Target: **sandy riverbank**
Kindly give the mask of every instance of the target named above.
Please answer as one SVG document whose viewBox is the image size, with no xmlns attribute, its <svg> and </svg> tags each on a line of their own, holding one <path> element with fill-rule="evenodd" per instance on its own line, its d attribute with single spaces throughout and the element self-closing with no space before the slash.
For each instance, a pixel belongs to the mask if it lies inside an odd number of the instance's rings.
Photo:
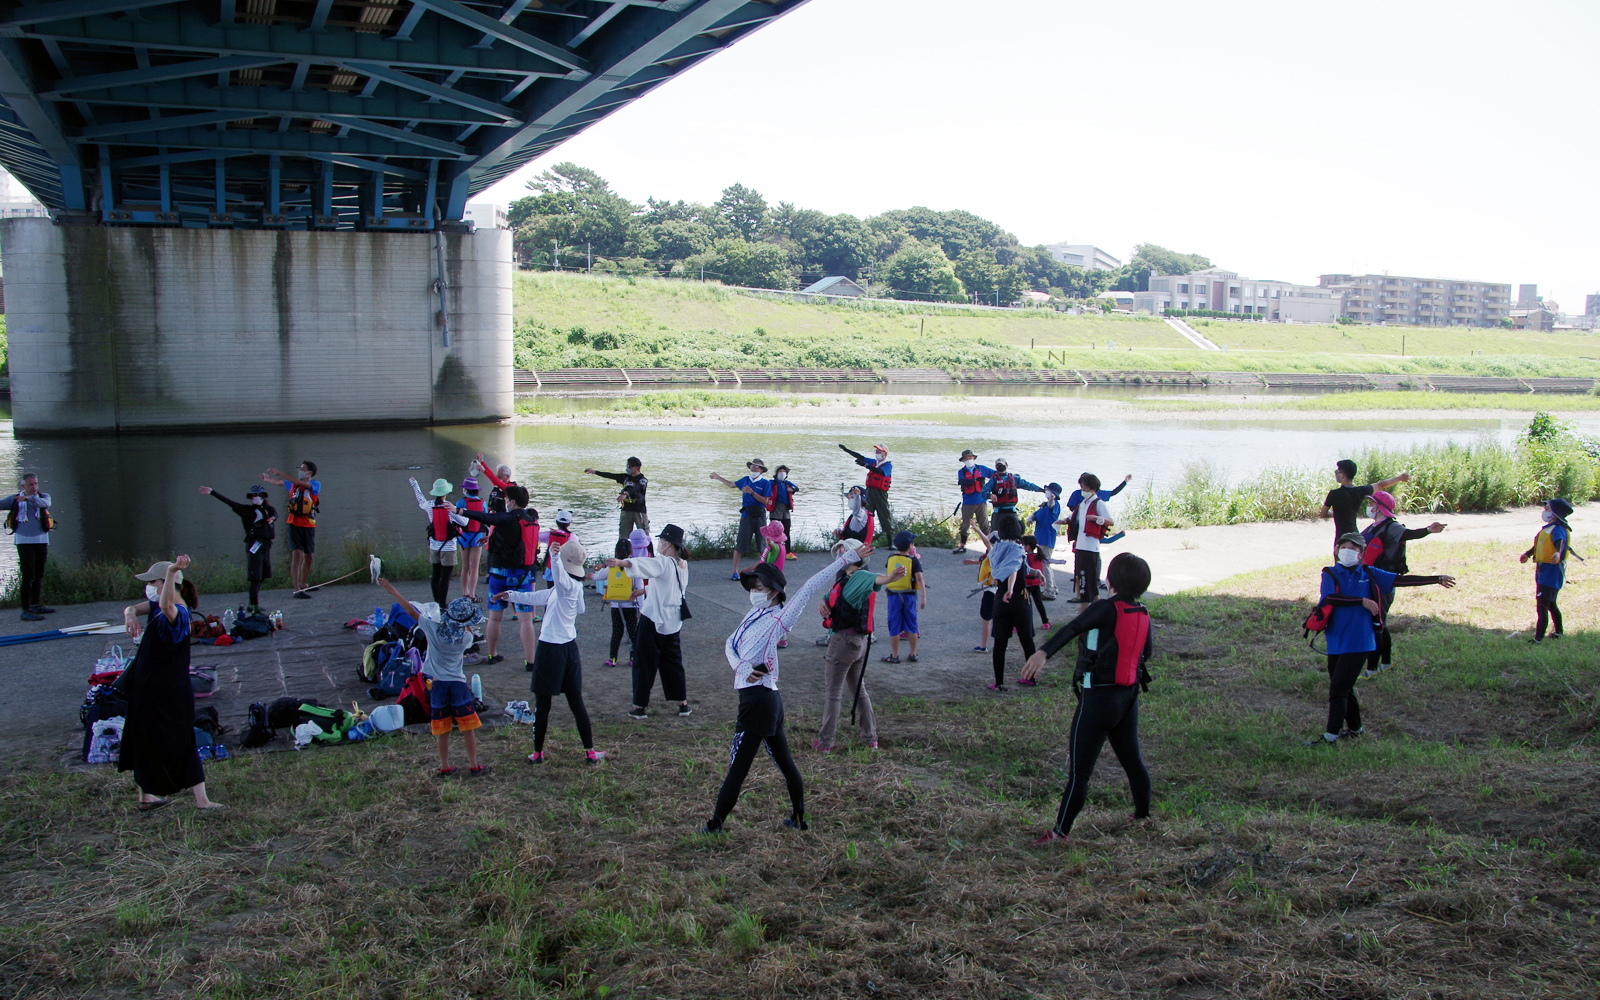
<svg viewBox="0 0 1600 1000">
<path fill-rule="evenodd" d="M 1286 408 L 1283 403 L 1298 398 L 1273 395 L 1165 394 L 1137 399 L 1072 396 L 991 396 L 956 394 L 937 396 L 810 394 L 784 394 L 776 407 L 707 408 L 693 413 L 605 409 L 598 399 L 593 409 L 517 416 L 514 422 L 528 424 L 588 423 L 646 427 L 689 426 L 789 427 L 798 426 L 836 426 L 884 420 L 912 424 L 969 424 L 977 420 L 1004 423 L 1056 423 L 1090 419 L 1159 422 L 1177 420 L 1262 420 L 1315 423 L 1331 420 L 1488 420 L 1527 419 L 1540 407 L 1532 402 L 1494 409 L 1341 409 L 1336 395 L 1328 397 L 1328 407 L 1313 409 Z"/>
</svg>

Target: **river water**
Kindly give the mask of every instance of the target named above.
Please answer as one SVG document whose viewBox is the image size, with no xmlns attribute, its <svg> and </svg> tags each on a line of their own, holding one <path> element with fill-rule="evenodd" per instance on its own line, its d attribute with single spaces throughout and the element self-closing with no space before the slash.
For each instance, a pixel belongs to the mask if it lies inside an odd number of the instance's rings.
<svg viewBox="0 0 1600 1000">
<path fill-rule="evenodd" d="M 1383 421 L 1177 417 L 1167 420 L 1104 419 L 1020 424 L 962 413 L 957 399 L 947 414 L 885 415 L 864 404 L 860 418 L 841 426 L 784 428 L 705 426 L 686 416 L 678 426 L 628 427 L 605 424 L 604 399 L 577 397 L 564 401 L 578 416 L 568 424 L 466 426 L 388 431 L 168 435 L 17 440 L 7 421 L 0 425 L 0 480 L 10 484 L 23 469 L 39 473 L 61 527 L 51 538 L 54 559 L 158 559 L 183 550 L 198 559 L 239 558 L 239 523 L 229 510 L 197 490 L 205 484 L 239 500 L 267 466 L 291 469 L 304 457 L 317 462 L 323 490 L 318 549 L 335 549 L 341 537 L 370 533 L 421 545 L 426 523 L 405 480 L 414 475 L 426 486 L 441 476 L 458 486 L 474 453 L 512 465 L 543 514 L 564 506 L 574 513 L 581 538 L 591 550 L 616 542 L 615 484 L 581 472 L 587 466 L 620 472 L 630 454 L 644 460 L 652 523 L 716 530 L 737 518 L 738 494 L 708 479 L 713 471 L 735 480 L 751 457 L 792 467 L 792 480 L 802 487 L 794 515 L 797 534 L 816 536 L 839 522 L 842 490 L 863 477 L 837 443 L 868 453 L 876 441 L 892 449 L 895 506 L 948 512 L 958 499 L 953 477 L 962 448 L 974 448 L 986 465 L 1005 457 L 1014 472 L 1042 486 L 1053 480 L 1071 487 L 1081 471 L 1094 471 L 1108 484 L 1132 472 L 1134 489 L 1171 484 L 1191 461 L 1204 460 L 1236 481 L 1272 464 L 1323 466 L 1368 446 L 1400 447 L 1442 441 L 1512 440 L 1525 419 L 1465 419 L 1416 414 Z M 15 571 L 14 547 L 0 544 L 0 573 Z M 1031 394 L 1085 395 L 1087 390 L 1030 389 Z M 1092 395 L 1123 399 L 1135 391 L 1106 389 Z M 1582 420 L 1585 433 L 1600 433 L 1600 420 Z"/>
</svg>

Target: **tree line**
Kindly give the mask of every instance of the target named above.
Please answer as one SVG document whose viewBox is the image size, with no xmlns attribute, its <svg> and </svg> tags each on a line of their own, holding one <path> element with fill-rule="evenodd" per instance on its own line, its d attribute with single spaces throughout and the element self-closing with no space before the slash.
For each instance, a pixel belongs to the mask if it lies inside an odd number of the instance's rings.
<svg viewBox="0 0 1600 1000">
<path fill-rule="evenodd" d="M 1116 271 L 1088 270 L 1056 261 L 1043 246 L 1026 247 L 1000 225 L 963 210 L 897 209 L 864 219 L 847 214 L 829 214 L 783 201 L 772 207 L 758 192 L 741 184 L 729 185 L 714 204 L 648 198 L 642 206 L 621 196 L 596 172 L 569 162 L 556 165 L 528 183 L 532 193 L 508 206 L 518 262 L 521 267 L 699 278 L 752 287 L 794 290 L 835 274 L 870 283 L 873 294 L 934 301 L 1012 303 L 1026 291 L 1041 291 L 1061 300 L 1088 299 L 1108 290 L 1144 291 L 1150 275 L 1186 273 L 1212 266 L 1206 257 L 1139 243 L 1131 260 Z"/>
</svg>

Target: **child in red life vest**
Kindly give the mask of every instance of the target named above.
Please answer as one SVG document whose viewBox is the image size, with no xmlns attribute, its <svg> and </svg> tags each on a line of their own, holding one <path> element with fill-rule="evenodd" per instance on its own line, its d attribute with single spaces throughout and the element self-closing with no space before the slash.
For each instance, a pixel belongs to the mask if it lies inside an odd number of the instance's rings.
<svg viewBox="0 0 1600 1000">
<path fill-rule="evenodd" d="M 430 588 L 435 602 L 441 606 L 448 604 L 448 587 L 452 569 L 458 562 L 458 539 L 462 526 L 470 523 L 447 498 L 453 485 L 443 479 L 437 479 L 430 490 L 431 502 L 424 496 L 416 479 L 409 478 L 419 507 L 429 516 L 427 535 L 431 568 Z"/>
<path fill-rule="evenodd" d="M 481 561 L 488 533 L 486 527 L 471 521 L 461 532 L 457 540 L 460 553 L 462 595 L 476 602 L 476 587 L 480 577 Z M 482 512 L 486 509 L 486 500 L 479 495 L 479 482 L 474 476 L 467 476 L 462 483 L 463 497 L 456 500 L 455 505 L 459 510 Z"/>
<path fill-rule="evenodd" d="M 1042 588 L 1046 580 L 1046 567 L 1051 564 L 1065 565 L 1068 560 L 1048 558 L 1039 544 L 1035 535 L 1023 535 L 1022 542 L 1025 551 L 1026 569 L 1026 584 L 1027 590 L 1039 613 L 1041 624 L 1041 630 L 1049 630 L 1052 626 L 1044 602 Z"/>
<path fill-rule="evenodd" d="M 1149 613 L 1138 601 L 1150 584 L 1151 571 L 1143 559 L 1124 552 L 1111 561 L 1107 575 L 1112 597 L 1090 603 L 1076 618 L 1053 635 L 1028 660 L 1022 672 L 1024 682 L 1035 681 L 1046 661 L 1074 638 L 1080 641 L 1074 684 L 1078 701 L 1069 736 L 1071 775 L 1052 826 L 1035 844 L 1066 843 L 1072 824 L 1084 805 L 1088 784 L 1107 739 L 1127 775 L 1134 804 L 1134 820 L 1146 819 L 1150 812 L 1151 779 L 1140 754 L 1138 734 L 1138 695 L 1149 684 L 1145 665 L 1153 651 Z"/>
</svg>

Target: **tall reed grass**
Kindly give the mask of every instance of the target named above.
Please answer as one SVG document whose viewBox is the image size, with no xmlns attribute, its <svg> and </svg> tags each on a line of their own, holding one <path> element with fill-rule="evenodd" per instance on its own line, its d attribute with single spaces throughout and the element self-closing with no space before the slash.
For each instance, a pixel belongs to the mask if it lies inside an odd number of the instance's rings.
<svg viewBox="0 0 1600 1000">
<path fill-rule="evenodd" d="M 1541 412 L 1530 425 L 1530 432 L 1510 448 L 1495 442 L 1433 444 L 1404 449 L 1369 449 L 1351 456 L 1358 463 L 1358 482 L 1376 482 L 1409 472 L 1411 480 L 1390 488 L 1402 512 L 1455 512 L 1488 511 L 1541 502 L 1557 496 L 1578 502 L 1600 499 L 1600 442 L 1572 434 L 1568 428 Z M 1222 472 L 1203 460 L 1188 464 L 1182 477 L 1172 488 L 1159 493 L 1150 488 L 1126 500 L 1122 520 L 1131 527 L 1179 527 L 1315 518 L 1333 482 L 1329 469 L 1271 465 L 1244 482 L 1229 484 Z"/>
<path fill-rule="evenodd" d="M 46 565 L 43 592 L 46 603 L 67 605 L 105 601 L 137 600 L 142 596 L 144 584 L 132 578 L 165 555 L 135 561 L 95 560 L 75 565 L 52 559 Z M 425 549 L 408 549 L 395 540 L 361 532 L 340 539 L 338 548 L 319 551 L 313 570 L 313 585 L 353 572 L 357 573 L 342 583 L 366 583 L 369 556 L 376 553 L 383 561 L 385 577 L 396 580 L 427 579 L 431 573 Z M 215 562 L 198 561 L 186 573 L 200 591 L 202 608 L 207 608 L 206 595 L 239 593 L 249 589 L 242 560 L 224 558 Z M 289 553 L 286 549 L 274 552 L 274 575 L 263 584 L 264 589 L 288 588 Z M 0 608 L 16 608 L 19 580 L 14 574 L 0 582 Z"/>
</svg>

